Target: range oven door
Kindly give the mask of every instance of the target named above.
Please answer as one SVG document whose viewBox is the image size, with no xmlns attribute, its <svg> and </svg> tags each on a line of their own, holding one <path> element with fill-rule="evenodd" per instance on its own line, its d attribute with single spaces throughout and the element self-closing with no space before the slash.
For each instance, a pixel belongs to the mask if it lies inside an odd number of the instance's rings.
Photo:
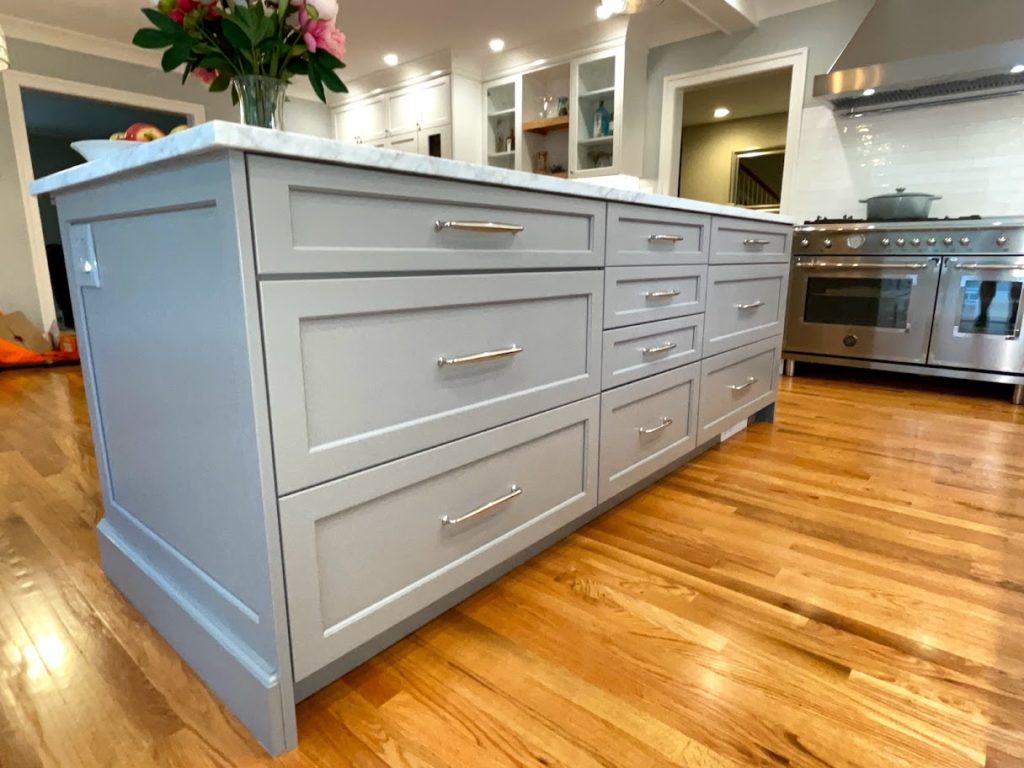
<svg viewBox="0 0 1024 768">
<path fill-rule="evenodd" d="M 926 363 L 941 262 L 937 257 L 900 257 L 844 256 L 840 257 L 799 257 L 794 261 L 784 347 L 787 352 L 793 352 L 918 364 Z"/>
<path fill-rule="evenodd" d="M 940 366 L 1024 375 L 1024 342 L 1022 338 L 1022 320 L 1024 316 L 1024 257 L 947 257 L 943 266 L 938 302 L 933 330 L 929 363 Z"/>
</svg>

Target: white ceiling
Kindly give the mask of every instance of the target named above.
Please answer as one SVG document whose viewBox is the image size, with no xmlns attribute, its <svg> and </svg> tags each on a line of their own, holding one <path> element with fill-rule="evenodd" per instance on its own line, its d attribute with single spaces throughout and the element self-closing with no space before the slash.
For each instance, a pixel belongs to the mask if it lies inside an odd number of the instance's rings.
<svg viewBox="0 0 1024 768">
<path fill-rule="evenodd" d="M 587 48 L 625 36 L 627 16 L 598 23 L 594 11 L 599 0 L 371 0 L 341 0 L 340 28 L 349 36 L 346 79 L 355 80 L 382 68 L 381 57 L 385 52 L 396 52 L 403 61 L 419 59 L 441 51 L 450 51 L 453 68 L 483 77 L 540 59 Z M 136 30 L 146 23 L 139 9 L 148 0 L 49 0 L 41 1 L 0 0 L 0 14 L 127 44 Z M 665 0 L 661 6 L 641 14 L 652 46 L 717 31 L 715 26 L 680 0 Z M 760 19 L 831 0 L 744 0 L 744 6 Z M 508 46 L 503 54 L 493 55 L 486 44 L 492 37 L 502 37 Z"/>
<path fill-rule="evenodd" d="M 791 87 L 791 68 L 759 74 L 686 90 L 683 96 L 683 125 L 688 126 L 712 122 L 716 123 L 788 111 Z M 712 112 L 718 107 L 726 107 L 731 111 L 727 118 L 715 119 Z"/>
</svg>

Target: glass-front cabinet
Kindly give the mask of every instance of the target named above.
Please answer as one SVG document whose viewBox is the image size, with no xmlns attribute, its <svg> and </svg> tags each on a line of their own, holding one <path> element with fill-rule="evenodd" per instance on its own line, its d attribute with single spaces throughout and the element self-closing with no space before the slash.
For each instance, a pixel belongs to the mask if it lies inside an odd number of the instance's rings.
<svg viewBox="0 0 1024 768">
<path fill-rule="evenodd" d="M 574 116 L 570 129 L 573 139 L 570 149 L 570 167 L 576 176 L 606 175 L 617 172 L 617 162 L 620 156 L 623 67 L 623 57 L 619 51 L 590 55 L 572 62 L 572 91 L 571 100 Z"/>
</svg>

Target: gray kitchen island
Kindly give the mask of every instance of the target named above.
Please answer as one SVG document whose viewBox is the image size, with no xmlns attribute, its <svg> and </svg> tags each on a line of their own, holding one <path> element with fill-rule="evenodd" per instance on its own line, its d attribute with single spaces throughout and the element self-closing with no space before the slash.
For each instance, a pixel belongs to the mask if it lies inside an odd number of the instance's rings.
<svg viewBox="0 0 1024 768">
<path fill-rule="evenodd" d="M 59 210 L 105 509 L 98 531 L 104 568 L 111 580 L 273 754 L 297 746 L 295 703 L 603 511 L 705 450 L 740 423 L 774 415 L 793 223 L 779 216 L 214 122 L 35 182 L 32 192 L 54 194 Z"/>
</svg>

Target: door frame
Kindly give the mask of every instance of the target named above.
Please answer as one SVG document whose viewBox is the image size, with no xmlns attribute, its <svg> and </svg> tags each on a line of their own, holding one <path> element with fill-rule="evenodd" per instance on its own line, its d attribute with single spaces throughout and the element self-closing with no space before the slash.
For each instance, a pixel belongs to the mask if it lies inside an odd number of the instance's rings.
<svg viewBox="0 0 1024 768">
<path fill-rule="evenodd" d="M 34 180 L 22 94 L 23 89 L 36 90 L 65 94 L 92 100 L 180 114 L 185 116 L 190 126 L 206 121 L 205 107 L 201 104 L 164 98 L 136 92 L 109 88 L 88 83 L 67 80 L 8 69 L 2 73 L 6 102 L 29 243 L 29 250 L 36 287 L 38 306 L 44 332 L 48 331 L 55 320 L 56 316 L 40 213 L 36 199 L 29 191 L 29 185 Z"/>
<path fill-rule="evenodd" d="M 784 170 L 780 211 L 787 213 L 787 197 L 793 193 L 792 187 L 796 177 L 799 144 L 805 95 L 808 50 L 804 47 L 741 61 L 664 77 L 663 88 L 657 192 L 673 196 L 678 195 L 681 163 L 681 137 L 685 89 L 692 87 L 787 68 L 792 68 L 786 143 L 787 156 Z"/>
</svg>

